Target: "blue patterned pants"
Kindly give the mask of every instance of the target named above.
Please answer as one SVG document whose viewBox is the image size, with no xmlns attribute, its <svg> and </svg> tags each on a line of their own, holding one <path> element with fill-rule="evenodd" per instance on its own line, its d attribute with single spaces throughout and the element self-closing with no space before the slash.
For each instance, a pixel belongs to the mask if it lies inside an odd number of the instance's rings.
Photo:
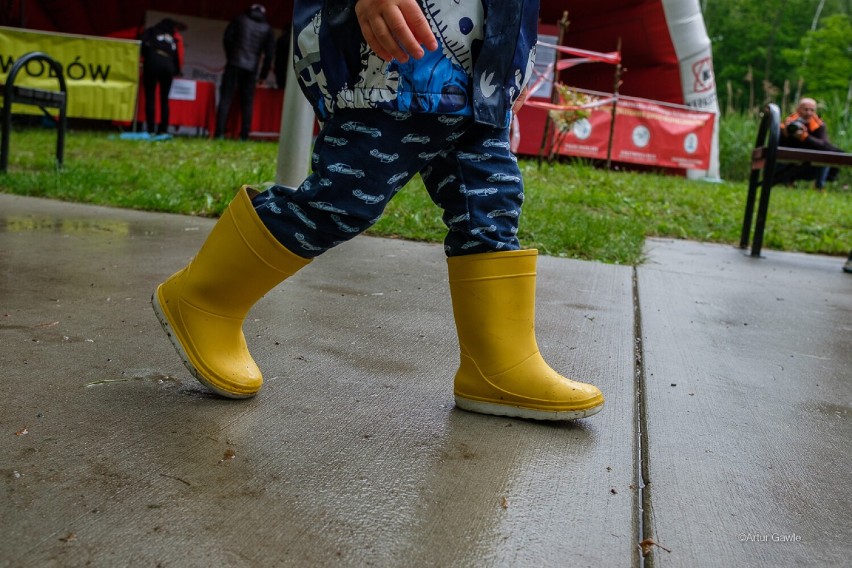
<svg viewBox="0 0 852 568">
<path fill-rule="evenodd" d="M 415 174 L 420 173 L 431 198 L 443 211 L 443 220 L 448 229 L 444 244 L 447 256 L 520 249 L 516 234 L 524 196 L 521 175 L 515 158 L 509 150 L 509 128 L 496 128 L 476 123 L 469 116 L 396 113 L 365 109 L 352 109 L 339 112 L 325 123 L 316 141 L 312 158 L 312 172 L 297 190 L 275 185 L 253 199 L 256 211 L 267 228 L 290 252 L 311 259 L 367 230 L 379 219 L 389 201 Z"/>
</svg>

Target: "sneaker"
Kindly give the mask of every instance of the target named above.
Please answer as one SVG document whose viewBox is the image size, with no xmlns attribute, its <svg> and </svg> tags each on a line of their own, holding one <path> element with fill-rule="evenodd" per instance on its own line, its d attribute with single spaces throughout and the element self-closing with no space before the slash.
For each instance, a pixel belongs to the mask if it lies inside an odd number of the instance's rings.
<svg viewBox="0 0 852 568">
<path fill-rule="evenodd" d="M 851 258 L 846 261 L 846 262 L 843 267 L 843 271 L 847 273 L 852 273 L 852 258 Z"/>
</svg>

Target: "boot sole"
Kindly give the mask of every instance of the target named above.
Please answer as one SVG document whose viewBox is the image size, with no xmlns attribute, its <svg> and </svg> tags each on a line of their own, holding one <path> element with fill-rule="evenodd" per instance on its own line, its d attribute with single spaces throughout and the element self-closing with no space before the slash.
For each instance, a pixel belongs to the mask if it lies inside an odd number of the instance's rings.
<svg viewBox="0 0 852 568">
<path fill-rule="evenodd" d="M 566 411 L 552 411 L 540 410 L 523 407 L 477 401 L 460 397 L 456 394 L 455 399 L 456 406 L 464 410 L 481 414 L 512 417 L 534 420 L 560 421 L 573 420 L 588 417 L 598 413 L 604 408 L 604 403 L 587 409 Z"/>
<path fill-rule="evenodd" d="M 166 314 L 159 303 L 158 292 L 156 289 L 152 295 L 151 302 L 155 314 L 167 336 L 180 357 L 183 363 L 195 379 L 208 389 L 221 396 L 233 399 L 242 399 L 254 397 L 256 393 L 244 394 L 233 393 L 224 390 L 214 385 L 207 380 L 203 376 L 191 362 L 179 339 L 178 339 Z"/>
</svg>

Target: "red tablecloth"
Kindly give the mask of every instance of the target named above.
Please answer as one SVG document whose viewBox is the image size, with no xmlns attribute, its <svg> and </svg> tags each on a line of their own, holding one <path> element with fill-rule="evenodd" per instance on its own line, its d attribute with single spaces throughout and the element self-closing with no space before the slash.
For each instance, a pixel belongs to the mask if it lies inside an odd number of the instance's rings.
<svg viewBox="0 0 852 568">
<path fill-rule="evenodd" d="M 169 122 L 171 126 L 184 126 L 202 129 L 210 136 L 214 135 L 216 120 L 216 87 L 214 83 L 203 81 L 192 81 L 195 85 L 195 100 L 178 99 L 170 97 L 170 113 Z M 284 91 L 279 89 L 259 87 L 255 91 L 252 122 L 250 129 L 250 138 L 277 138 L 280 130 Z M 235 93 L 230 109 L 226 125 L 226 137 L 238 138 L 240 126 L 240 107 L 239 94 Z M 145 118 L 145 92 L 140 88 L 137 109 L 137 120 L 144 124 Z M 156 104 L 157 125 L 160 119 L 159 97 Z M 175 79 L 182 81 L 190 81 L 182 79 Z M 172 94 L 176 93 L 173 87 Z M 185 92 L 185 88 L 179 90 Z"/>
<path fill-rule="evenodd" d="M 216 89 L 214 83 L 203 81 L 191 81 L 195 86 L 195 100 L 186 100 L 170 98 L 169 109 L 170 113 L 169 122 L 171 126 L 183 126 L 200 128 L 212 133 L 215 128 L 216 110 Z M 144 123 L 145 119 L 145 97 L 144 90 L 140 87 L 137 108 L 137 120 Z M 160 114 L 159 94 L 157 94 L 156 109 L 157 124 L 159 124 Z M 176 79 L 176 81 L 190 81 L 185 79 Z M 159 93 L 159 86 L 156 92 Z"/>
</svg>

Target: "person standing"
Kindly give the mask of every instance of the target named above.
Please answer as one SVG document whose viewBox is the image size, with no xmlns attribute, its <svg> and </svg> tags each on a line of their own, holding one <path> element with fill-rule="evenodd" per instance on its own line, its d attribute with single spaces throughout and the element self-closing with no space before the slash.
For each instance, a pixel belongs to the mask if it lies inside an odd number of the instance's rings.
<svg viewBox="0 0 852 568">
<path fill-rule="evenodd" d="M 174 77 L 181 74 L 182 60 L 182 44 L 178 30 L 186 30 L 186 25 L 166 17 L 153 26 L 145 30 L 140 37 L 143 62 L 143 85 L 145 96 L 145 110 L 147 133 L 152 134 L 164 134 L 168 132 L 170 114 L 169 109 L 169 94 Z M 157 87 L 159 87 L 160 119 L 158 128 L 156 118 Z"/>
<path fill-rule="evenodd" d="M 276 83 L 276 87 L 282 90 L 286 88 L 287 68 L 291 64 L 289 57 L 291 38 L 291 31 L 289 25 L 283 31 L 276 42 L 275 58 L 274 63 L 274 70 Z"/>
<path fill-rule="evenodd" d="M 275 46 L 274 30 L 267 20 L 265 7 L 260 4 L 253 4 L 248 10 L 240 14 L 228 24 L 224 33 L 223 42 L 226 55 L 226 67 L 220 85 L 215 132 L 214 137 L 219 138 L 224 137 L 226 122 L 235 91 L 239 92 L 241 121 L 239 136 L 242 141 L 248 139 L 253 113 L 253 105 L 256 83 L 266 80 L 272 63 Z"/>
</svg>

